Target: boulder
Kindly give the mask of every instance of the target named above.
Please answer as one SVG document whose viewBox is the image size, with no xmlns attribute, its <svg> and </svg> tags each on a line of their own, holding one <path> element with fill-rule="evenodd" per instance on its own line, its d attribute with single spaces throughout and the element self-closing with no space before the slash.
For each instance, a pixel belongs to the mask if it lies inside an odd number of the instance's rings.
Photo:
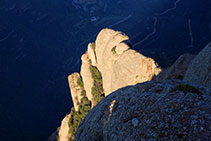
<svg viewBox="0 0 211 141">
<path fill-rule="evenodd" d="M 188 68 L 188 69 L 185 75 L 184 80 L 195 83 L 206 86 L 207 87 L 211 87 L 211 43 L 209 43 L 194 59 L 191 64 Z"/>
<path fill-rule="evenodd" d="M 211 89 L 195 85 L 192 85 L 182 81 L 164 80 L 166 81 L 152 81 L 130 86 L 117 90 L 106 97 L 92 109 L 81 123 L 76 133 L 75 140 L 79 140 L 83 141 L 88 140 L 160 140 L 211 140 Z M 188 89 L 179 89 L 183 86 Z"/>
</svg>

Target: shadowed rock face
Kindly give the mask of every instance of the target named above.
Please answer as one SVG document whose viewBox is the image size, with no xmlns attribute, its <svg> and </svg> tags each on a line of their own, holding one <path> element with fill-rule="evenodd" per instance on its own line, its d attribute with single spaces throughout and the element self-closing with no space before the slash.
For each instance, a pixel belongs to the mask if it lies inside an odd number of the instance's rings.
<svg viewBox="0 0 211 141">
<path fill-rule="evenodd" d="M 211 87 L 211 43 L 209 43 L 194 59 L 192 62 L 193 63 L 189 66 L 184 78 L 184 80 L 195 83 L 209 87 Z"/>
<path fill-rule="evenodd" d="M 189 66 L 193 60 L 195 56 L 191 54 L 184 54 L 182 55 L 181 55 L 171 67 L 167 69 L 162 71 L 159 75 L 157 79 L 158 80 L 176 79 L 180 79 L 181 80 L 183 79 L 186 72 Z"/>
<path fill-rule="evenodd" d="M 186 139 L 195 140 L 199 139 L 204 140 L 210 140 L 211 138 L 211 89 L 198 86 L 193 86 L 201 92 L 201 94 L 192 92 L 185 92 L 178 90 L 170 91 L 178 85 L 184 85 L 184 82 L 180 81 L 170 81 L 153 81 L 144 83 L 133 86 L 126 87 L 118 90 L 106 97 L 92 109 L 81 123 L 76 133 L 75 140 L 139 140 L 146 139 L 177 140 Z"/>
</svg>

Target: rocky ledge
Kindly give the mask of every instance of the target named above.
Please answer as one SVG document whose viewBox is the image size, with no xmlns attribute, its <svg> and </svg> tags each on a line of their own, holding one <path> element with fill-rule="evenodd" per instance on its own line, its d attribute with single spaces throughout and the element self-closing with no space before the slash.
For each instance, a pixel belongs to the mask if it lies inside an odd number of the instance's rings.
<svg viewBox="0 0 211 141">
<path fill-rule="evenodd" d="M 153 81 L 126 87 L 118 90 L 106 97 L 92 109 L 81 123 L 76 133 L 75 140 L 147 140 L 157 140 L 158 138 L 161 140 L 182 140 L 180 139 L 189 140 L 211 140 L 211 89 L 195 85 L 192 85 L 182 81 L 170 81 L 165 80 L 160 82 L 156 81 Z"/>
</svg>

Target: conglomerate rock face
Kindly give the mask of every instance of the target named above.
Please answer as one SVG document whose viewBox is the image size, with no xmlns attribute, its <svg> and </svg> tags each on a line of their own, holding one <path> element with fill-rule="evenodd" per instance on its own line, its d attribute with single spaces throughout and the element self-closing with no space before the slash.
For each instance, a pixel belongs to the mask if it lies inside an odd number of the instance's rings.
<svg viewBox="0 0 211 141">
<path fill-rule="evenodd" d="M 211 89 L 204 87 L 189 84 L 185 82 L 168 80 L 159 82 L 155 81 L 147 82 L 133 86 L 129 86 L 118 90 L 106 97 L 92 109 L 81 123 L 76 133 L 75 140 L 141 140 L 148 139 L 155 140 L 199 140 L 211 140 Z M 186 89 L 181 89 L 182 87 Z"/>
<path fill-rule="evenodd" d="M 147 81 L 152 80 L 153 76 L 156 75 L 158 68 L 154 60 L 150 58 L 146 57 L 139 53 L 134 50 L 130 49 L 130 45 L 128 45 L 129 41 L 129 37 L 122 33 L 111 29 L 103 29 L 98 35 L 96 40 L 95 43 L 95 49 L 97 64 L 97 68 L 98 68 L 102 75 L 103 81 L 103 87 L 105 92 L 105 96 L 116 90 L 123 87 L 130 85 L 134 85 L 138 83 Z"/>
<path fill-rule="evenodd" d="M 194 58 L 194 59 L 191 64 L 188 68 L 188 69 L 185 75 L 184 80 L 188 81 L 202 85 L 209 87 L 211 87 L 211 42 Z"/>
</svg>

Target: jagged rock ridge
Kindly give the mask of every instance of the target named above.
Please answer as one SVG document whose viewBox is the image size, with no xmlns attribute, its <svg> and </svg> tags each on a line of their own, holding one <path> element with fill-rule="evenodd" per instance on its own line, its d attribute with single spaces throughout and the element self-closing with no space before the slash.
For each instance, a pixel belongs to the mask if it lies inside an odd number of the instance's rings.
<svg viewBox="0 0 211 141">
<path fill-rule="evenodd" d="M 86 53 L 81 56 L 82 64 L 80 74 L 76 73 L 71 74 L 68 78 L 70 86 L 74 107 L 71 111 L 70 117 L 69 128 L 70 134 L 60 135 L 64 137 L 58 139 L 66 141 L 68 137 L 74 140 L 74 135 L 79 124 L 91 108 L 95 107 L 81 124 L 76 136 L 76 140 L 85 140 L 90 139 L 97 140 L 136 139 L 134 140 L 147 139 L 188 139 L 186 138 L 196 139 L 200 138 L 205 139 L 210 139 L 210 128 L 204 124 L 199 123 L 195 120 L 188 120 L 192 118 L 187 115 L 188 122 L 183 121 L 186 117 L 180 116 L 175 118 L 173 113 L 167 112 L 176 106 L 175 113 L 179 115 L 178 111 L 183 111 L 185 106 L 179 107 L 177 105 L 184 105 L 191 101 L 193 105 L 186 105 L 187 110 L 184 111 L 184 115 L 196 113 L 196 109 L 202 108 L 203 113 L 198 114 L 204 118 L 202 123 L 210 124 L 210 113 L 205 107 L 210 104 L 210 90 L 190 83 L 179 81 L 173 81 L 153 82 L 142 84 L 132 87 L 122 88 L 151 80 L 154 78 L 157 80 L 176 79 L 184 80 L 199 84 L 201 83 L 205 86 L 209 86 L 210 82 L 210 52 L 210 44 L 201 52 L 196 56 L 189 54 L 184 54 L 169 68 L 161 73 L 161 70 L 153 59 L 146 57 L 131 49 L 129 37 L 122 33 L 109 29 L 103 29 L 98 35 L 95 43 L 90 43 Z M 97 111 L 95 106 L 103 97 L 112 94 L 110 93 L 114 92 L 113 101 L 105 102 L 97 105 Z M 116 110 L 115 105 L 119 105 L 117 99 L 126 108 L 118 107 L 121 112 L 117 114 L 111 119 Z M 151 118 L 158 113 L 159 119 L 150 121 L 146 118 Z M 149 109 L 150 113 L 146 111 L 137 111 L 141 109 L 132 109 L 135 107 L 141 107 L 142 109 Z M 199 71 L 196 71 L 198 65 L 203 73 L 199 75 Z M 182 100 L 177 102 L 176 98 Z M 75 121 L 75 117 L 80 119 Z M 202 118 L 197 118 L 200 122 Z M 128 122 L 133 124 L 129 126 Z M 186 128 L 182 130 L 181 126 Z M 193 75 L 197 75 L 196 79 Z M 126 100 L 122 96 L 126 96 Z M 195 106 L 194 102 L 198 103 Z M 74 122 L 77 122 L 76 127 Z M 164 133 L 165 130 L 169 132 Z M 129 113 L 127 110 L 129 107 Z M 166 111 L 161 110 L 166 109 Z M 137 119 L 141 117 L 142 119 Z M 156 126 L 151 126 L 156 124 Z"/>
<path fill-rule="evenodd" d="M 87 52 L 81 56 L 82 63 L 80 72 L 87 98 L 93 103 L 96 103 L 93 99 L 92 88 L 94 83 L 94 79 L 91 72 L 90 67 L 95 67 L 101 73 L 102 79 L 102 83 L 105 96 L 118 89 L 130 85 L 134 85 L 141 82 L 150 81 L 156 75 L 161 71 L 157 64 L 153 59 L 146 57 L 141 54 L 130 48 L 130 44 L 129 37 L 122 33 L 111 29 L 103 29 L 98 35 L 95 43 L 90 43 L 88 46 Z M 80 95 L 81 90 L 79 86 L 77 86 L 77 80 L 80 76 L 76 72 L 68 77 L 69 82 L 74 105 L 77 112 L 78 108 L 76 103 L 79 102 L 82 97 Z M 75 75 L 77 74 L 77 79 Z"/>
<path fill-rule="evenodd" d="M 86 99 L 86 106 L 89 106 L 89 100 L 91 103 L 90 107 L 94 107 L 104 96 L 106 96 L 120 88 L 130 85 L 134 85 L 139 83 L 152 80 L 153 77 L 158 74 L 161 70 L 153 59 L 146 57 L 132 49 L 131 48 L 131 44 L 129 40 L 129 37 L 122 33 L 111 29 L 103 29 L 98 35 L 95 43 L 89 43 L 87 51 L 81 58 L 82 62 L 80 74 L 78 73 L 74 73 L 69 76 L 68 79 L 69 84 L 74 107 L 73 111 L 74 113 L 70 114 L 70 119 L 72 123 L 70 123 L 69 128 L 61 129 L 59 130 L 66 135 L 59 134 L 59 139 L 64 141 L 69 137 L 76 132 L 75 127 L 73 129 L 71 126 L 78 126 L 74 125 L 74 121 L 72 118 L 80 116 L 82 110 L 84 110 L 82 105 L 84 105 L 83 101 Z M 71 135 L 67 134 L 67 130 L 71 130 Z"/>
</svg>

